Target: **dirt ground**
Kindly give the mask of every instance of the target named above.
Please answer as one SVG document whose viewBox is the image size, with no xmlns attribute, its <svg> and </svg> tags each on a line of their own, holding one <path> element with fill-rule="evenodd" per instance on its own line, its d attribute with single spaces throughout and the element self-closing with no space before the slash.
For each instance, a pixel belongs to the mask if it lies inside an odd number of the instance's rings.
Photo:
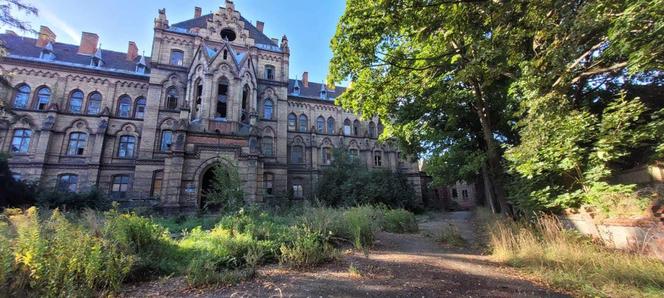
<svg viewBox="0 0 664 298">
<path fill-rule="evenodd" d="M 403 234 L 379 233 L 374 247 L 367 253 L 346 251 L 338 261 L 307 271 L 296 271 L 283 268 L 277 265 L 262 267 L 255 279 L 234 286 L 197 289 L 189 289 L 182 278 L 168 278 L 157 281 L 128 285 L 121 296 L 128 297 L 568 297 L 563 293 L 559 293 L 519 276 L 512 270 L 501 267 L 492 262 L 473 245 L 476 241 L 470 212 L 435 213 L 420 222 L 420 234 Z M 456 225 L 461 235 L 469 244 L 461 248 L 442 245 L 435 240 L 441 229 L 450 224 Z M 357 270 L 348 270 L 351 266 Z"/>
</svg>

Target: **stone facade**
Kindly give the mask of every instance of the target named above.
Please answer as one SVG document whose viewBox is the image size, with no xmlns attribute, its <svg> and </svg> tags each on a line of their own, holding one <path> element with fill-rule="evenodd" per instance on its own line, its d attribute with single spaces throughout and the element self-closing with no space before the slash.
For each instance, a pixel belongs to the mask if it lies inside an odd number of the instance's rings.
<svg viewBox="0 0 664 298">
<path fill-rule="evenodd" d="M 97 187 L 119 201 L 130 203 L 145 201 L 156 202 L 163 208 L 200 208 L 208 170 L 219 163 L 232 163 L 239 169 L 247 202 L 266 202 L 270 197 L 286 195 L 296 199 L 312 196 L 318 176 L 328 162 L 330 148 L 343 148 L 358 156 L 369 167 L 386 168 L 407 173 L 417 190 L 421 190 L 419 166 L 404 159 L 395 145 L 377 140 L 381 127 L 377 119 L 362 119 L 334 104 L 334 99 L 345 90 L 341 87 L 329 88 L 322 84 L 309 82 L 306 72 L 300 80 L 289 79 L 289 49 L 286 35 L 280 41 L 264 36 L 262 21 L 255 26 L 243 18 L 230 0 L 215 13 L 202 16 L 197 8 L 193 19 L 170 25 L 165 10 L 160 10 L 154 22 L 152 57 L 140 57 L 135 43 L 130 42 L 127 54 L 98 48 L 96 34 L 84 32 L 79 46 L 56 43 L 56 36 L 44 26 L 38 39 L 21 37 L 9 32 L 0 36 L 8 48 L 8 55 L 0 60 L 0 70 L 11 88 L 3 98 L 13 109 L 0 117 L 0 151 L 10 152 L 10 168 L 23 179 L 40 181 L 43 185 L 76 191 Z"/>
</svg>

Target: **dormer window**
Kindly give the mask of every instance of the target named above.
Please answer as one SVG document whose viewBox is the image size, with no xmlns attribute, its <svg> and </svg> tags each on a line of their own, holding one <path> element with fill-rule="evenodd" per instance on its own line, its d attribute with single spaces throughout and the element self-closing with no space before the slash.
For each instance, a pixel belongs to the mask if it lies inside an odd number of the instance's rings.
<svg viewBox="0 0 664 298">
<path fill-rule="evenodd" d="M 103 65 L 102 52 L 101 48 L 97 48 L 97 49 L 94 55 L 91 60 L 91 66 L 96 67 L 100 67 Z"/>
<path fill-rule="evenodd" d="M 53 51 L 53 47 L 51 43 L 50 42 L 46 44 L 42 50 L 40 55 L 40 59 L 46 60 L 49 61 L 55 60 L 55 55 Z"/>
<path fill-rule="evenodd" d="M 266 65 L 265 68 L 265 79 L 270 80 L 274 80 L 275 78 L 275 70 L 274 66 L 268 65 Z"/>
<path fill-rule="evenodd" d="M 300 88 L 299 86 L 295 86 L 293 92 L 295 95 L 300 95 Z"/>
<path fill-rule="evenodd" d="M 325 90 L 321 90 L 320 93 L 320 98 L 323 99 L 327 99 L 327 92 Z"/>
<path fill-rule="evenodd" d="M 136 68 L 136 72 L 140 74 L 144 74 L 146 69 L 147 68 L 143 65 L 137 65 Z"/>
</svg>

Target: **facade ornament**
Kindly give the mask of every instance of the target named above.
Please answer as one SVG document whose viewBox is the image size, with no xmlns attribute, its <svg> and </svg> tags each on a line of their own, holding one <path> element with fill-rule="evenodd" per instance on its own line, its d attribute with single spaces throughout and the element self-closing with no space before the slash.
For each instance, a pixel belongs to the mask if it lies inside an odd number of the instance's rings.
<svg viewBox="0 0 664 298">
<path fill-rule="evenodd" d="M 51 130 L 53 127 L 55 123 L 55 118 L 53 115 L 49 115 L 43 123 L 42 128 L 42 130 Z"/>
<path fill-rule="evenodd" d="M 283 35 L 282 40 L 281 38 L 281 43 L 280 47 L 285 51 L 283 52 L 289 52 L 288 40 L 286 35 Z"/>
</svg>

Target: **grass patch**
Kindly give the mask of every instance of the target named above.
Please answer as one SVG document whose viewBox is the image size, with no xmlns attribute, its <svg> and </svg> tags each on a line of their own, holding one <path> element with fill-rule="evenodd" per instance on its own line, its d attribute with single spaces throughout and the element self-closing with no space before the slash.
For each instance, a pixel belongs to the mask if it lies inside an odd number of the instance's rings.
<svg viewBox="0 0 664 298">
<path fill-rule="evenodd" d="M 456 226 L 452 224 L 448 224 L 441 229 L 440 233 L 437 237 L 436 240 L 441 243 L 449 245 L 458 247 L 466 245 L 467 241 L 461 236 Z"/>
<path fill-rule="evenodd" d="M 195 228 L 200 227 L 205 230 L 209 230 L 213 228 L 219 221 L 220 217 L 218 216 L 200 215 L 202 216 L 186 216 L 164 217 L 153 217 L 152 220 L 157 224 L 165 228 L 172 233 L 189 232 Z"/>
<path fill-rule="evenodd" d="M 382 226 L 384 231 L 395 233 L 415 233 L 419 230 L 416 218 L 414 214 L 406 210 L 402 209 L 393 209 L 391 210 L 385 210 L 383 213 L 383 222 Z"/>
<path fill-rule="evenodd" d="M 574 292 L 583 296 L 618 297 L 660 297 L 664 290 L 664 263 L 655 259 L 606 248 L 575 232 L 564 229 L 558 219 L 552 216 L 541 216 L 532 222 L 515 222 L 496 216 L 485 210 L 480 210 L 477 217 L 485 226 L 494 259 L 519 268 L 558 288 Z"/>
</svg>

